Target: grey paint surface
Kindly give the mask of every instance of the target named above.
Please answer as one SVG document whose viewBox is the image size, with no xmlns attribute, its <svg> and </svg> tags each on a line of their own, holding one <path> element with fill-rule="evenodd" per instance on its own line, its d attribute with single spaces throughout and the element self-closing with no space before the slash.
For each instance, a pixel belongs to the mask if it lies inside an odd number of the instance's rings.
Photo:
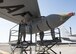
<svg viewBox="0 0 76 54">
<path fill-rule="evenodd" d="M 20 23 L 21 20 L 23 20 L 23 19 L 28 19 L 30 17 L 30 18 L 36 18 L 40 16 L 40 11 L 39 11 L 38 3 L 37 0 L 3 0 L 3 2 L 0 3 L 0 17 L 1 17 L 8 20 L 16 23 Z M 17 14 L 25 13 L 24 16 L 18 15 Z M 30 14 L 32 14 L 33 16 L 29 16 Z M 12 12 L 10 12 L 10 9 Z M 8 13 L 9 11 L 10 13 Z M 29 12 L 29 13 L 26 12 Z M 13 11 L 13 10 L 15 10 Z M 29 14 L 29 13 L 31 13 Z M 15 9 L 16 9 L 16 10 Z M 16 15 L 15 14 L 16 14 Z M 14 16 L 13 16 L 14 15 Z M 27 17 L 27 18 L 26 18 Z"/>
</svg>

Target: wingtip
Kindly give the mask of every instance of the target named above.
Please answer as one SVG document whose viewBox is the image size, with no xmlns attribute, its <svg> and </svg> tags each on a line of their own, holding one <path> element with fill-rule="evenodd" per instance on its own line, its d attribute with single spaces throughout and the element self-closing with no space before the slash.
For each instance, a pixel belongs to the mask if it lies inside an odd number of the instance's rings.
<svg viewBox="0 0 76 54">
<path fill-rule="evenodd" d="M 68 16 L 74 16 L 75 14 L 75 12 L 72 12 L 68 13 Z"/>
</svg>

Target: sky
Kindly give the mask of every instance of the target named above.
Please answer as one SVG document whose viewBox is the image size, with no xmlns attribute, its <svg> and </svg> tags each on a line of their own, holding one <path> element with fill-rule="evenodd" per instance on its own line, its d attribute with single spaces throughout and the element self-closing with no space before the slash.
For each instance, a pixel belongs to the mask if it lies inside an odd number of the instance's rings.
<svg viewBox="0 0 76 54">
<path fill-rule="evenodd" d="M 76 0 L 38 0 L 39 7 L 41 15 L 42 16 L 46 16 L 52 14 L 63 14 L 71 12 L 75 12 L 76 14 L 76 7 L 75 3 L 76 5 Z M 8 42 L 9 38 L 9 34 L 10 28 L 11 28 L 15 25 L 17 25 L 15 23 L 11 22 L 0 17 L 0 42 Z M 72 17 L 66 22 L 61 26 L 63 26 L 67 29 L 69 30 L 69 27 L 72 27 L 73 33 L 74 34 L 76 34 L 76 23 L 75 25 L 76 19 L 76 15 Z"/>
</svg>

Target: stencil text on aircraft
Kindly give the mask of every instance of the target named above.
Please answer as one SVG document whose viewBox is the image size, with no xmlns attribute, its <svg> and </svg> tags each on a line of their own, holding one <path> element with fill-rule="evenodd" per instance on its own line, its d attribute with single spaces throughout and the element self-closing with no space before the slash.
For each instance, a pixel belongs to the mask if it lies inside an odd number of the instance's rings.
<svg viewBox="0 0 76 54">
<path fill-rule="evenodd" d="M 8 14 L 9 12 L 10 14 L 19 10 L 25 7 L 24 5 L 15 5 L 13 6 L 3 6 L 1 7 L 0 5 L 0 9 L 6 9 Z M 31 11 L 25 11 L 21 13 L 16 13 L 11 15 L 14 16 L 15 16 L 19 15 L 23 17 L 25 16 L 23 15 L 29 14 L 31 16 L 33 15 L 29 12 Z"/>
</svg>

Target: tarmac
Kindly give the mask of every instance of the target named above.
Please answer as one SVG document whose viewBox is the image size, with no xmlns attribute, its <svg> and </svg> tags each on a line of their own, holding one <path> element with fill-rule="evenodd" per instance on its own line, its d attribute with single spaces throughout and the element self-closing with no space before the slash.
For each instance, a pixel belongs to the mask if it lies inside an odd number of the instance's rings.
<svg viewBox="0 0 76 54">
<path fill-rule="evenodd" d="M 61 54 L 59 53 L 64 54 L 76 54 L 76 44 L 64 44 L 62 45 L 57 45 L 52 48 L 56 53 L 57 51 L 57 54 Z M 11 53 L 11 49 L 9 44 L 0 44 L 0 54 L 10 54 Z M 15 54 L 18 54 L 18 51 L 20 50 L 17 49 Z M 32 53 L 32 54 L 36 54 L 33 50 Z M 35 48 L 33 45 L 32 49 L 34 50 Z M 53 54 L 55 53 L 52 53 L 50 50 L 50 54 Z"/>
</svg>

